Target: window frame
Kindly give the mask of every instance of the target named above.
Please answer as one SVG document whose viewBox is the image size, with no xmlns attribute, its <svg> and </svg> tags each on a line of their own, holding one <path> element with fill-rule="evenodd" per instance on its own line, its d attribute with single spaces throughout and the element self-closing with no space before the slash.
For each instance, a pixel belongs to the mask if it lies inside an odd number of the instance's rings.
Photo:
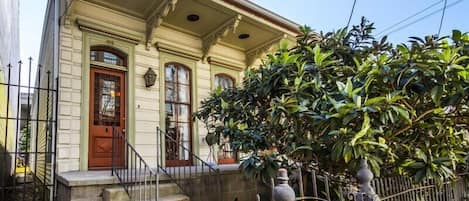
<svg viewBox="0 0 469 201">
<path fill-rule="evenodd" d="M 226 78 L 232 81 L 232 87 L 235 87 L 236 85 L 236 79 L 232 76 L 226 73 L 216 73 L 214 76 L 213 80 L 214 82 L 214 88 L 216 88 L 219 86 L 215 86 L 216 82 L 217 76 L 219 77 Z"/>
<path fill-rule="evenodd" d="M 220 66 L 222 65 L 217 65 L 211 64 L 211 85 L 212 90 L 214 90 L 218 87 L 215 85 L 216 76 L 222 76 L 230 78 L 233 82 L 233 87 L 236 87 L 239 83 L 240 78 L 241 80 L 241 75 L 242 69 L 236 69 Z M 220 148 L 216 151 L 217 159 L 217 163 L 222 165 L 225 164 L 237 164 L 239 161 L 240 156 L 239 153 L 233 151 L 232 154 L 233 158 L 222 158 L 220 157 L 224 155 L 223 150 L 223 149 L 219 147 Z M 220 139 L 221 143 L 222 139 Z"/>
<path fill-rule="evenodd" d="M 90 59 L 90 63 L 97 63 L 98 65 L 105 66 L 109 65 L 114 66 L 127 68 L 128 66 L 128 55 L 125 53 L 119 50 L 108 46 L 101 45 L 97 45 L 95 46 L 91 46 L 90 49 L 89 55 Z M 123 62 L 121 66 L 118 62 L 118 64 L 114 64 L 110 63 L 104 61 L 104 53 L 106 53 L 106 52 L 114 55 Z M 93 60 L 91 55 L 92 53 L 93 52 L 103 52 L 103 56 L 102 60 Z"/>
</svg>

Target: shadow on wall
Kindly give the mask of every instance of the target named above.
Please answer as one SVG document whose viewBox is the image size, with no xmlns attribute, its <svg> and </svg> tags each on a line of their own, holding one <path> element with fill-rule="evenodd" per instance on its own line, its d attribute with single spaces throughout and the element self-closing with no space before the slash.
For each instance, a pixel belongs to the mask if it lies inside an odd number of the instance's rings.
<svg viewBox="0 0 469 201">
<path fill-rule="evenodd" d="M 12 158 L 10 154 L 11 153 L 5 152 L 5 146 L 2 144 L 0 144 L 0 189 L 2 189 L 10 184 L 11 180 L 12 162 Z"/>
</svg>

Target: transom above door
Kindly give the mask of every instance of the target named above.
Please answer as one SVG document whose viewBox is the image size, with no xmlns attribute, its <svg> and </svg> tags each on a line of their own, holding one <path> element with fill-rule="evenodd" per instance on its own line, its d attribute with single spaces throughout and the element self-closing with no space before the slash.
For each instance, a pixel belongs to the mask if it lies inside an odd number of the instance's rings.
<svg viewBox="0 0 469 201">
<path fill-rule="evenodd" d="M 166 162 L 166 166 L 183 166 L 192 165 L 192 160 L 191 156 L 192 150 L 192 119 L 191 121 L 192 107 L 191 80 L 191 72 L 189 68 L 179 63 L 167 63 L 165 66 L 165 126 L 169 136 L 165 140 L 165 145 L 166 149 L 165 154 Z"/>
</svg>

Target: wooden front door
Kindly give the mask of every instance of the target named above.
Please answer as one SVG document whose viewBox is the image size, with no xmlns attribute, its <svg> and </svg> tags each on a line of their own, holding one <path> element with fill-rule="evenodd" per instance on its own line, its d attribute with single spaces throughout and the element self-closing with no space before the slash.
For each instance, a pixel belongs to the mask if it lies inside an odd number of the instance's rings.
<svg viewBox="0 0 469 201">
<path fill-rule="evenodd" d="M 165 151 L 166 166 L 187 166 L 192 165 L 192 123 L 191 119 L 192 107 L 191 100 L 192 102 L 191 93 L 191 73 L 190 69 L 179 63 L 169 63 L 165 65 L 165 110 L 166 116 L 165 118 L 166 128 L 168 135 L 165 140 L 166 152 Z"/>
<path fill-rule="evenodd" d="M 91 67 L 90 74 L 90 98 L 89 137 L 89 169 L 109 169 L 112 164 L 112 146 L 113 126 L 116 131 L 125 134 L 125 80 L 124 72 L 115 70 L 111 70 L 100 68 Z M 115 163 L 122 165 L 124 161 L 122 151 L 123 150 L 122 143 L 119 143 L 118 147 L 114 147 L 114 150 L 116 150 Z"/>
</svg>

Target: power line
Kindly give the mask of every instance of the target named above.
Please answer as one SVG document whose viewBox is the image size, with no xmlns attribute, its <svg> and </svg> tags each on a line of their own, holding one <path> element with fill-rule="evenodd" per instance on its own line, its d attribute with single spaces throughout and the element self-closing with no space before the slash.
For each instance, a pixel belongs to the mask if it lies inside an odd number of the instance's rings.
<svg viewBox="0 0 469 201">
<path fill-rule="evenodd" d="M 351 12 L 349 17 L 348 20 L 346 28 L 348 29 L 349 26 L 354 12 L 355 7 L 357 0 L 354 0 L 354 2 L 352 6 Z"/>
<path fill-rule="evenodd" d="M 441 18 L 439 27 L 437 36 L 440 36 L 440 34 L 444 18 L 446 9 L 447 7 L 447 0 L 445 0 L 444 8 L 443 9 Z"/>
<path fill-rule="evenodd" d="M 396 23 L 387 27 L 375 35 L 380 35 L 385 32 L 401 24 L 418 15 L 419 15 L 433 7 L 441 3 L 444 0 L 440 0 L 423 9 L 411 15 Z"/>
<path fill-rule="evenodd" d="M 439 9 L 434 11 L 426 15 L 411 22 L 402 26 L 392 30 L 386 34 L 383 35 L 391 35 L 389 34 L 394 33 L 408 27 L 409 26 L 414 24 L 431 16 L 443 10 L 445 8 L 441 8 Z M 465 0 L 459 0 L 447 5 L 446 8 L 447 9 Z"/>
</svg>

